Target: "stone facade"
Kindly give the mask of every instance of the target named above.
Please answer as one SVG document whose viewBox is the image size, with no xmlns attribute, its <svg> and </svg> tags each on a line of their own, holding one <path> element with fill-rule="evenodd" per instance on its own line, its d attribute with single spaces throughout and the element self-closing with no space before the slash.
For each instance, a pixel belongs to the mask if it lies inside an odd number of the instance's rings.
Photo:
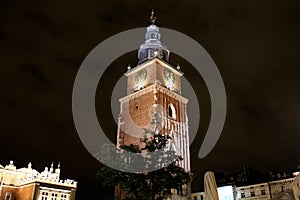
<svg viewBox="0 0 300 200">
<path fill-rule="evenodd" d="M 289 200 L 299 200 L 300 195 L 300 187 L 299 180 L 296 176 L 296 178 L 287 178 L 269 182 L 243 186 L 238 187 L 232 186 L 233 190 L 232 191 L 232 196 L 234 200 L 274 200 L 278 199 L 278 200 L 282 199 Z M 191 198 L 193 200 L 205 200 L 205 193 L 203 192 L 192 193 Z M 225 197 L 219 195 L 219 200 L 227 200 L 227 198 L 223 198 Z"/>
<path fill-rule="evenodd" d="M 260 183 L 262 184 L 248 185 L 249 186 L 236 187 L 235 194 L 236 192 L 236 199 L 238 200 L 243 199 L 247 200 L 254 199 L 266 200 L 271 198 L 270 194 L 269 187 L 268 183 Z"/>
<path fill-rule="evenodd" d="M 188 100 L 180 95 L 181 91 L 180 79 L 181 73 L 171 66 L 157 59 L 154 59 L 135 68 L 126 74 L 128 78 L 128 95 L 120 100 L 121 107 L 120 112 L 118 126 L 118 146 L 134 144 L 139 146 L 141 145 L 140 138 L 142 138 L 145 132 L 144 127 L 153 131 L 153 124 L 151 123 L 153 119 L 153 113 L 156 112 L 160 115 L 158 126 L 160 132 L 171 136 L 173 142 L 172 145 L 177 154 L 183 157 L 183 161 L 179 163 L 179 166 L 184 168 L 186 171 L 190 171 L 189 139 L 188 128 L 188 120 L 186 110 Z M 177 71 L 175 76 L 174 87 L 168 89 L 166 82 L 160 73 L 164 73 L 164 68 L 170 70 Z M 138 88 L 134 78 L 140 71 L 147 69 L 147 77 L 145 79 L 146 84 L 142 88 Z M 149 74 L 151 78 L 147 78 Z M 148 68 L 144 68 L 145 65 Z"/>
<path fill-rule="evenodd" d="M 0 189 L 0 200 L 75 200 L 75 194 L 77 186 L 77 182 L 73 180 L 60 180 L 60 164 L 55 170 L 52 163 L 50 168 L 45 167 L 44 171 L 40 173 L 33 168 L 30 162 L 27 167 L 18 169 L 16 167 L 11 160 L 10 163 L 4 167 L 0 164 L 0 178 L 1 182 Z"/>
<path fill-rule="evenodd" d="M 145 88 L 155 83 L 157 83 L 164 86 L 164 87 L 168 87 L 170 81 L 165 78 L 165 71 L 166 69 L 171 71 L 174 75 L 174 82 L 173 80 L 171 91 L 181 94 L 181 81 L 180 79 L 183 74 L 182 72 L 174 68 L 174 67 L 167 63 L 159 59 L 155 58 L 155 59 L 147 61 L 147 62 L 141 64 L 125 73 L 125 76 L 127 76 L 127 94 L 131 94 L 141 89 L 137 83 L 136 80 L 136 74 L 144 69 L 146 73 L 146 77 L 144 81 L 143 80 L 142 88 Z"/>
</svg>

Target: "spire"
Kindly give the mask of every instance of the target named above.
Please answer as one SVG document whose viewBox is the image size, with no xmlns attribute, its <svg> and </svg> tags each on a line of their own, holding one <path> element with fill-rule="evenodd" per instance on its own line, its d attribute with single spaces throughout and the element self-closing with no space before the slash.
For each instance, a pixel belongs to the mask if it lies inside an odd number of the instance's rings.
<svg viewBox="0 0 300 200">
<path fill-rule="evenodd" d="M 32 164 L 33 163 L 29 162 L 28 167 L 28 169 L 32 169 Z"/>
<path fill-rule="evenodd" d="M 128 71 L 132 70 L 131 69 L 130 63 L 127 68 Z"/>
<path fill-rule="evenodd" d="M 158 58 L 167 61 L 169 61 L 169 56 L 170 52 L 165 45 L 162 44 L 160 40 L 161 36 L 161 35 L 159 31 L 159 27 L 155 25 L 156 18 L 154 14 L 154 12 L 152 9 L 151 14 L 149 20 L 151 23 L 151 25 L 147 27 L 147 30 L 145 34 L 145 41 L 142 45 L 141 44 L 139 49 L 138 54 L 139 63 L 142 63 L 148 60 L 155 59 L 153 58 Z"/>
<path fill-rule="evenodd" d="M 53 163 L 52 161 L 50 169 L 50 173 L 54 172 L 53 171 Z"/>
<path fill-rule="evenodd" d="M 57 168 L 55 170 L 56 175 L 57 173 L 57 177 L 59 180 L 60 172 L 60 163 L 59 161 Z"/>
<path fill-rule="evenodd" d="M 154 10 L 152 8 L 151 12 L 151 16 L 150 16 L 149 20 L 153 26 L 155 24 L 156 18 L 154 14 L 155 14 Z"/>
</svg>

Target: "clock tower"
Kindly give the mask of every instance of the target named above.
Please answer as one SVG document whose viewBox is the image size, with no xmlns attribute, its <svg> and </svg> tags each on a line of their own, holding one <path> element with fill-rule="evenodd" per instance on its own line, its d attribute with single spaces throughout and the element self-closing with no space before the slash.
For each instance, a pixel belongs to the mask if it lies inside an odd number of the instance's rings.
<svg viewBox="0 0 300 200">
<path fill-rule="evenodd" d="M 171 140 L 170 148 L 174 150 L 178 156 L 182 156 L 183 160 L 179 161 L 177 165 L 185 169 L 186 172 L 190 172 L 190 159 L 187 105 L 188 100 L 181 95 L 181 78 L 184 74 L 180 71 L 180 67 L 176 68 L 169 64 L 170 51 L 160 41 L 161 35 L 158 28 L 155 24 L 155 17 L 152 15 L 150 19 L 151 25 L 146 28 L 145 41 L 140 47 L 138 51 L 138 56 L 139 62 L 135 68 L 128 67 L 128 71 L 124 74 L 127 78 L 127 95 L 119 100 L 121 108 L 118 120 L 118 125 L 117 146 L 134 144 L 139 146 L 143 145 L 140 140 L 145 134 L 144 128 L 150 129 L 170 136 Z M 153 126 L 153 113 L 158 114 L 157 123 Z"/>
</svg>

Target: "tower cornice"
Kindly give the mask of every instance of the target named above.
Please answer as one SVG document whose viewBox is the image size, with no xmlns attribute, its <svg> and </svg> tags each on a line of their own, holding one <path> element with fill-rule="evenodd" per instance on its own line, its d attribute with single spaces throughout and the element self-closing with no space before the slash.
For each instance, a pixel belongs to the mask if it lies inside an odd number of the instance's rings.
<svg viewBox="0 0 300 200">
<path fill-rule="evenodd" d="M 188 104 L 188 99 L 168 89 L 163 86 L 162 87 L 159 83 L 155 83 L 151 85 L 138 91 L 128 95 L 127 96 L 120 99 L 119 100 L 120 103 L 123 103 L 128 101 L 134 98 L 140 97 L 141 96 L 152 91 L 154 92 L 152 93 L 159 91 L 164 93 L 171 97 L 172 97 L 179 100 L 181 102 L 186 104 L 187 102 Z"/>
<path fill-rule="evenodd" d="M 157 58 L 154 58 L 154 59 L 147 61 L 139 65 L 138 65 L 125 73 L 124 75 L 128 77 L 129 75 L 133 74 L 138 71 L 143 69 L 155 63 L 155 62 L 158 63 L 167 68 L 174 73 L 180 76 L 183 76 L 184 74 L 184 73 L 176 69 L 171 65 L 168 63 L 161 60 Z"/>
</svg>

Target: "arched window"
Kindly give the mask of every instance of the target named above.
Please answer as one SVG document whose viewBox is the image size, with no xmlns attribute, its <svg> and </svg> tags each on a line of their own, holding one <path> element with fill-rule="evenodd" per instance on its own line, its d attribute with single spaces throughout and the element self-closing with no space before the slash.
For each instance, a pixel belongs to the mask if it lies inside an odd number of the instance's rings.
<svg viewBox="0 0 300 200">
<path fill-rule="evenodd" d="M 175 107 L 171 102 L 168 106 L 168 116 L 174 119 L 176 119 L 176 111 Z"/>
<path fill-rule="evenodd" d="M 6 200 L 11 200 L 12 194 L 11 192 L 6 192 L 5 199 Z"/>
</svg>

